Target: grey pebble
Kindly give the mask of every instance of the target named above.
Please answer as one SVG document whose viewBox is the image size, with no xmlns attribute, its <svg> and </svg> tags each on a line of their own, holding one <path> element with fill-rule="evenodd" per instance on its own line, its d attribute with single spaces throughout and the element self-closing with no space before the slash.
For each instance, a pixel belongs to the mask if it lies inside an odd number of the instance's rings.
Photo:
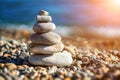
<svg viewBox="0 0 120 80">
<path fill-rule="evenodd" d="M 54 23 L 48 22 L 50 23 L 37 23 L 33 26 L 33 30 L 37 33 L 44 33 L 55 30 L 56 27 Z"/>
<path fill-rule="evenodd" d="M 21 59 L 25 59 L 24 58 L 29 56 L 29 53 L 25 51 L 27 50 L 23 49 L 22 48 L 20 55 L 19 56 Z"/>
<path fill-rule="evenodd" d="M 57 33 L 53 32 L 47 32 L 49 33 L 45 33 L 41 34 L 35 33 L 30 36 L 30 40 L 31 38 L 32 43 L 37 44 L 50 45 L 55 44 L 61 41 L 61 38 Z"/>
<path fill-rule="evenodd" d="M 36 45 L 31 43 L 28 47 L 29 51 L 33 53 L 34 54 L 53 54 L 57 52 L 59 52 L 63 50 L 64 46 L 62 42 L 60 42 L 58 43 L 53 45 L 47 46 L 49 45 Z"/>
</svg>

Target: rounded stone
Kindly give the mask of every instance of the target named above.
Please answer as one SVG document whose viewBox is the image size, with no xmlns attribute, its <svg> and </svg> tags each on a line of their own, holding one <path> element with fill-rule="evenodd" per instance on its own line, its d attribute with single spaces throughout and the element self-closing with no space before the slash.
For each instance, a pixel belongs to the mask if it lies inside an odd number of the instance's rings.
<svg viewBox="0 0 120 80">
<path fill-rule="evenodd" d="M 28 47 L 28 49 L 31 53 L 36 54 L 54 54 L 54 53 L 62 51 L 64 47 L 64 44 L 61 42 L 58 43 L 53 45 L 48 45 L 50 46 L 46 45 L 38 45 L 31 43 Z"/>
<path fill-rule="evenodd" d="M 32 34 L 30 38 L 32 42 L 32 43 L 37 44 L 50 45 L 52 45 L 60 42 L 61 41 L 61 37 L 56 33 L 52 32 L 49 32 L 47 33 L 40 34 L 36 33 Z"/>
<path fill-rule="evenodd" d="M 1 76 L 0 75 L 0 80 L 5 80 L 5 78 Z"/>
<path fill-rule="evenodd" d="M 0 80 L 12 80 L 11 76 L 8 76 L 8 75 L 4 73 L 0 73 L 0 78 L 1 76 Z"/>
<path fill-rule="evenodd" d="M 45 16 L 37 15 L 36 17 L 36 21 L 40 23 L 47 22 L 51 22 L 52 20 L 51 16 Z"/>
<path fill-rule="evenodd" d="M 17 68 L 17 66 L 15 64 L 11 63 L 6 63 L 6 67 L 10 70 L 13 70 Z"/>
<path fill-rule="evenodd" d="M 39 13 L 39 15 L 41 15 L 48 16 L 49 14 L 47 11 L 43 10 L 42 9 Z"/>
<path fill-rule="evenodd" d="M 62 52 L 55 53 L 52 55 L 31 55 L 28 60 L 30 64 L 31 63 L 32 65 L 36 65 L 47 66 L 60 66 L 58 67 L 66 66 L 70 66 L 71 65 L 73 60 L 71 55 L 72 54 L 66 51 L 64 51 Z"/>
<path fill-rule="evenodd" d="M 37 23 L 33 26 L 33 30 L 37 33 L 45 33 L 50 31 L 55 30 L 56 27 L 54 23 Z"/>
</svg>

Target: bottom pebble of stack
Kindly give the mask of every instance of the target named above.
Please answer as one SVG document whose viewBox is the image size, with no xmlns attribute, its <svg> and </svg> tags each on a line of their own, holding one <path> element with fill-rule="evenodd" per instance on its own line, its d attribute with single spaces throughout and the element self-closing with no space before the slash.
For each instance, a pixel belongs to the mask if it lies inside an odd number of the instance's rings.
<svg viewBox="0 0 120 80">
<path fill-rule="evenodd" d="M 65 51 L 54 53 L 55 54 L 41 55 L 36 55 L 34 54 L 29 57 L 29 63 L 33 64 L 31 65 L 35 65 L 48 66 L 60 66 L 58 67 L 66 66 L 70 66 L 71 65 L 73 60 L 71 55 L 72 54 L 68 52 L 64 50 Z"/>
</svg>

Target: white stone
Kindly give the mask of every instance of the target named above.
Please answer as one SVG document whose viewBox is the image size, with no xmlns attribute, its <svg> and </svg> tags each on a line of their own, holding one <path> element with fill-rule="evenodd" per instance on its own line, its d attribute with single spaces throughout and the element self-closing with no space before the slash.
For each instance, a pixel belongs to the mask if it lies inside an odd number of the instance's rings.
<svg viewBox="0 0 120 80">
<path fill-rule="evenodd" d="M 52 55 L 31 55 L 28 60 L 29 60 L 29 61 L 32 65 L 36 65 L 47 66 L 60 66 L 58 67 L 66 66 L 70 66 L 71 65 L 73 60 L 71 55 L 72 54 L 66 51 L 64 51 L 62 52 L 55 53 Z"/>
<path fill-rule="evenodd" d="M 43 33 L 48 32 L 54 30 L 55 30 L 56 27 L 54 23 L 48 22 L 50 23 L 37 23 L 33 26 L 33 30 L 37 33 Z"/>
<path fill-rule="evenodd" d="M 61 42 L 58 43 L 53 45 L 48 45 L 50 46 L 46 45 L 38 45 L 31 43 L 28 47 L 28 49 L 31 53 L 36 54 L 54 54 L 54 53 L 62 51 L 64 47 L 64 44 Z"/>
<path fill-rule="evenodd" d="M 51 16 L 45 16 L 37 15 L 36 17 L 36 21 L 41 23 L 42 22 L 48 22 L 52 21 L 52 20 Z"/>
</svg>

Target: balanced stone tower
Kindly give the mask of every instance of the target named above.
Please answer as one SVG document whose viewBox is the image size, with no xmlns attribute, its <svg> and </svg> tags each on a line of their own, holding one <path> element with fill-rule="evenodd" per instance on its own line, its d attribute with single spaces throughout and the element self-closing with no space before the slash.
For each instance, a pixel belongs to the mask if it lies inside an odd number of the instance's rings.
<svg viewBox="0 0 120 80">
<path fill-rule="evenodd" d="M 71 65 L 73 60 L 71 55 L 72 54 L 65 50 L 64 49 L 64 44 L 62 43 L 60 35 L 59 35 L 56 33 L 51 31 L 55 30 L 56 27 L 54 23 L 50 22 L 52 21 L 51 15 L 50 17 L 49 14 L 47 11 L 41 10 L 37 16 L 36 17 L 36 22 L 37 22 L 33 27 L 33 29 L 35 33 L 30 36 L 30 38 L 32 42 L 32 43 L 29 44 L 28 49 L 32 54 L 29 58 L 28 60 L 30 64 L 34 65 L 49 66 L 60 66 L 58 67 L 65 66 L 69 66 Z"/>
</svg>

